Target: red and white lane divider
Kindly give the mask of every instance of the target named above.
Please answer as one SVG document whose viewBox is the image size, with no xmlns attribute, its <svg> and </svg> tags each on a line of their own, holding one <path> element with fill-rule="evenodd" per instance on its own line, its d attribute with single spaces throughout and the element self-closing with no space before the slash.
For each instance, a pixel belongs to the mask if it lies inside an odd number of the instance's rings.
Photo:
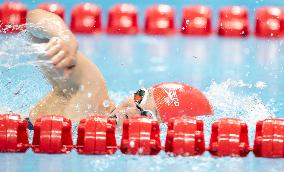
<svg viewBox="0 0 284 172">
<path fill-rule="evenodd" d="M 221 36 L 229 36 L 240 37 L 248 36 L 249 32 L 249 26 L 248 11 L 246 8 L 237 6 L 232 6 L 234 7 L 227 7 L 221 8 L 219 16 L 218 30 L 218 34 Z"/>
<path fill-rule="evenodd" d="M 19 115 L 9 114 L 5 114 L 7 115 L 0 115 L 0 151 L 3 152 L 25 152 L 29 147 L 28 137 L 27 130 L 27 126 L 28 124 L 26 120 L 22 119 L 21 119 Z"/>
<path fill-rule="evenodd" d="M 155 35 L 167 35 L 175 33 L 175 12 L 173 8 L 171 6 L 167 5 L 154 5 L 156 6 L 152 6 L 146 9 L 145 18 L 145 22 L 144 31 L 146 34 Z"/>
<path fill-rule="evenodd" d="M 95 4 L 89 3 L 82 3 L 74 7 L 71 12 L 71 23 L 70 28 L 75 33 L 92 34 L 101 32 L 103 30 L 110 34 L 125 34 L 132 35 L 141 32 L 151 35 L 171 35 L 179 32 L 184 35 L 202 35 L 204 36 L 212 34 L 212 11 L 209 6 L 197 5 L 186 6 L 182 12 L 181 26 L 176 26 L 175 15 L 175 11 L 173 7 L 163 4 L 151 6 L 147 8 L 145 14 L 144 27 L 138 26 L 138 11 L 132 4 L 117 4 L 110 8 L 108 14 L 108 20 L 106 23 L 106 28 L 102 28 L 102 9 Z M 284 11 L 283 7 L 269 6 L 258 8 L 255 14 L 255 29 L 249 28 L 249 16 L 248 11 L 245 7 L 237 6 L 228 6 L 220 9 L 218 22 L 216 32 L 219 36 L 228 37 L 245 37 L 253 33 L 258 37 L 272 37 L 276 38 L 280 37 L 284 38 Z M 1 33 L 15 33 L 25 29 L 24 25 L 26 21 L 27 9 L 24 5 L 18 2 L 7 2 L 0 5 L 0 27 Z M 64 7 L 57 3 L 45 3 L 39 5 L 38 8 L 52 12 L 64 19 L 65 12 Z"/>
<path fill-rule="evenodd" d="M 248 128 L 247 124 L 239 119 L 233 118 L 223 118 L 213 123 L 212 128 L 210 142 L 208 148 L 205 147 L 204 132 L 204 125 L 202 120 L 198 120 L 192 117 L 182 118 L 173 118 L 168 121 L 168 128 L 165 145 L 161 146 L 159 124 L 157 120 L 146 117 L 135 117 L 124 120 L 122 136 L 120 145 L 116 144 L 115 131 L 116 125 L 115 120 L 99 115 L 92 115 L 80 120 L 78 128 L 78 134 L 77 143 L 74 145 L 72 141 L 72 125 L 70 120 L 60 115 L 49 115 L 37 119 L 34 125 L 34 134 L 32 144 L 29 144 L 27 130 L 28 125 L 26 120 L 21 119 L 19 115 L 11 114 L 2 114 L 0 117 L 0 152 L 25 152 L 29 147 L 36 153 L 46 153 L 50 154 L 67 153 L 76 147 L 78 154 L 114 154 L 118 148 L 123 154 L 144 155 L 156 155 L 162 150 L 173 155 L 190 156 L 201 155 L 207 150 L 214 156 L 220 157 L 227 156 L 235 156 L 244 157 L 252 150 L 256 157 L 277 158 L 284 158 L 284 119 L 272 118 L 257 122 L 253 148 L 249 146 L 248 135 Z"/>
<path fill-rule="evenodd" d="M 200 5 L 196 5 L 194 6 L 188 6 L 183 9 L 182 20 L 181 33 L 185 35 L 210 35 L 212 32 L 212 11 L 209 7 Z"/>
<path fill-rule="evenodd" d="M 97 6 L 93 4 L 87 3 L 86 4 L 82 4 L 76 5 L 73 9 L 71 13 L 71 23 L 70 27 L 72 31 L 72 32 L 76 33 L 91 34 L 100 32 L 102 30 L 101 13 L 101 9 Z"/>
<path fill-rule="evenodd" d="M 114 119 L 112 119 L 102 116 L 89 116 L 79 121 L 78 132 L 77 145 L 76 143 L 78 153 L 83 154 L 113 154 L 116 152 L 117 148 L 116 140 L 115 135 L 116 123 Z"/>
<path fill-rule="evenodd" d="M 127 4 L 117 4 L 119 5 L 114 5 L 109 11 L 108 15 L 107 32 L 107 33 L 112 34 L 137 34 L 138 32 L 138 14 L 137 10 L 133 5 Z"/>
<path fill-rule="evenodd" d="M 203 154 L 205 150 L 204 129 L 203 130 L 204 124 L 202 120 L 197 120 L 194 118 L 189 118 L 177 119 L 173 118 L 169 120 L 168 124 L 168 128 L 165 145 L 165 152 L 173 153 L 175 155 L 191 156 L 196 155 L 201 155 Z"/>
<path fill-rule="evenodd" d="M 21 31 L 25 29 L 24 24 L 26 23 L 27 9 L 24 5 L 20 3 L 10 2 L 9 3 L 5 3 L 0 5 L 0 29 L 1 33 L 16 33 Z"/>
<path fill-rule="evenodd" d="M 284 12 L 283 8 L 275 7 L 261 7 L 263 8 L 259 8 L 256 12 L 256 25 L 255 32 L 256 36 L 265 37 L 279 37 L 283 36 L 284 24 Z"/>
<path fill-rule="evenodd" d="M 223 118 L 218 121 L 213 123 L 212 125 L 211 138 L 210 137 L 209 151 L 212 155 L 219 156 L 234 156 L 234 155 L 243 157 L 248 155 L 249 151 L 250 151 L 248 137 L 248 129 L 247 124 L 239 119 L 231 118 Z"/>
<path fill-rule="evenodd" d="M 64 20 L 65 15 L 65 11 L 64 7 L 57 3 L 42 3 L 44 4 L 41 4 L 37 7 L 40 9 L 42 9 L 56 14 Z"/>
</svg>

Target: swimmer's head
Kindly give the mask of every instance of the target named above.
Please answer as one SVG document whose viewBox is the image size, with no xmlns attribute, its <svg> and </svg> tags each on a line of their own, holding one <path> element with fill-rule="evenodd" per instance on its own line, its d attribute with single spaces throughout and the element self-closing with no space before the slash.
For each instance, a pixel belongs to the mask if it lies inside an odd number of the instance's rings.
<svg viewBox="0 0 284 172">
<path fill-rule="evenodd" d="M 168 83 L 163 83 L 156 85 L 152 87 L 152 96 L 154 100 L 156 109 L 157 110 L 157 114 L 163 122 L 168 122 L 169 119 L 175 117 L 190 116 L 192 117 L 204 115 L 213 115 L 213 109 L 205 95 L 199 90 L 191 86 L 182 83 L 172 82 L 166 82 Z"/>
<path fill-rule="evenodd" d="M 147 116 L 156 119 L 161 122 L 167 122 L 171 117 L 192 116 L 209 115 L 213 114 L 212 108 L 208 100 L 202 92 L 195 88 L 185 84 L 179 83 L 171 82 L 169 83 L 162 83 L 154 86 L 148 89 L 140 89 L 133 94 L 128 99 L 118 106 L 116 110 L 112 113 L 112 117 L 116 118 L 119 125 L 122 123 L 123 119 L 132 117 L 133 116 Z"/>
</svg>

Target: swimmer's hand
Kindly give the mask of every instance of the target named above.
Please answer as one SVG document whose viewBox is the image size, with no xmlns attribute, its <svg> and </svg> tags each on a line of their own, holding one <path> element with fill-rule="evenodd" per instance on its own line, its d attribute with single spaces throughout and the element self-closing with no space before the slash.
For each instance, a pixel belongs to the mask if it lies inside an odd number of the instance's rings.
<svg viewBox="0 0 284 172">
<path fill-rule="evenodd" d="M 50 59 L 54 65 L 58 69 L 62 69 L 64 72 L 64 78 L 67 79 L 72 70 L 71 70 L 76 64 L 76 59 L 78 51 L 78 45 L 77 41 L 75 37 L 63 20 L 58 16 L 52 13 L 40 9 L 36 9 L 28 12 L 27 17 L 27 30 L 32 37 L 34 42 L 39 43 L 47 43 L 46 54 Z"/>
<path fill-rule="evenodd" d="M 114 118 L 116 119 L 118 126 L 121 126 L 124 119 L 127 119 L 132 117 L 133 116 L 138 116 L 140 115 L 140 111 L 137 109 L 133 99 L 133 96 L 130 96 L 122 102 L 110 115 L 109 117 Z"/>
<path fill-rule="evenodd" d="M 53 65 L 58 69 L 62 69 L 64 72 L 64 78 L 67 79 L 72 71 L 72 69 L 76 64 L 76 60 L 78 49 L 78 47 L 77 42 L 72 42 L 70 45 L 70 41 L 65 41 L 61 39 L 58 37 L 52 37 L 47 44 L 46 50 L 46 54 L 48 58 L 49 57 Z"/>
</svg>

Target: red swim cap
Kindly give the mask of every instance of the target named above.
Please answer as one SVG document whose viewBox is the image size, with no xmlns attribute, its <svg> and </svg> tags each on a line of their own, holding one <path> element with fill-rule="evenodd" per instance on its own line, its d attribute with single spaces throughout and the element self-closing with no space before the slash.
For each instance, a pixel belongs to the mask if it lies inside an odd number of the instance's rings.
<svg viewBox="0 0 284 172">
<path fill-rule="evenodd" d="M 161 118 L 166 123 L 170 118 L 175 117 L 180 117 L 181 115 L 192 116 L 209 115 L 213 114 L 212 108 L 207 98 L 202 92 L 195 88 L 191 86 L 182 83 L 170 82 L 166 82 L 168 83 L 163 83 L 153 86 L 153 95 L 157 108 L 157 110 Z"/>
</svg>

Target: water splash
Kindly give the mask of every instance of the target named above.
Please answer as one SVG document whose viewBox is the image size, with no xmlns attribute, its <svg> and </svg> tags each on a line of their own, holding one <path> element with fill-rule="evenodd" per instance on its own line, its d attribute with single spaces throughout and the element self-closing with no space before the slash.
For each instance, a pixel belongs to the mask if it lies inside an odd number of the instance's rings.
<svg viewBox="0 0 284 172">
<path fill-rule="evenodd" d="M 1 113 L 16 113 L 20 114 L 24 117 L 28 116 L 29 109 L 42 97 L 45 91 L 49 87 L 41 74 L 36 68 L 37 67 L 42 64 L 46 64 L 50 63 L 37 57 L 45 53 L 45 44 L 36 44 L 31 41 L 31 37 L 29 35 L 25 30 L 19 33 L 12 36 L 0 35 L 1 42 L 0 49 L 0 96 L 1 94 L 0 107 Z"/>
<path fill-rule="evenodd" d="M 212 105 L 214 109 L 214 115 L 209 117 L 199 117 L 204 120 L 205 125 L 205 129 L 206 139 L 208 142 L 211 131 L 211 126 L 213 122 L 225 117 L 232 118 L 238 118 L 244 121 L 248 124 L 250 140 L 252 141 L 254 136 L 255 126 L 256 122 L 268 118 L 275 117 L 274 111 L 277 111 L 273 108 L 273 104 L 269 103 L 264 103 L 261 98 L 257 93 L 251 93 L 250 95 L 248 90 L 255 89 L 264 89 L 264 87 L 258 87 L 258 84 L 248 84 L 240 80 L 236 81 L 229 79 L 228 80 L 219 84 L 215 82 L 213 82 L 205 93 Z"/>
<path fill-rule="evenodd" d="M 44 48 L 45 50 L 45 45 L 43 44 L 38 44 L 32 43 L 31 38 L 27 32 L 24 31 L 11 37 L 0 36 L 3 41 L 2 40 L 0 47 L 0 67 L 7 68 L 11 68 L 24 65 L 34 65 L 34 66 L 38 63 L 42 62 L 42 60 L 38 60 L 36 57 L 45 53 Z"/>
</svg>

